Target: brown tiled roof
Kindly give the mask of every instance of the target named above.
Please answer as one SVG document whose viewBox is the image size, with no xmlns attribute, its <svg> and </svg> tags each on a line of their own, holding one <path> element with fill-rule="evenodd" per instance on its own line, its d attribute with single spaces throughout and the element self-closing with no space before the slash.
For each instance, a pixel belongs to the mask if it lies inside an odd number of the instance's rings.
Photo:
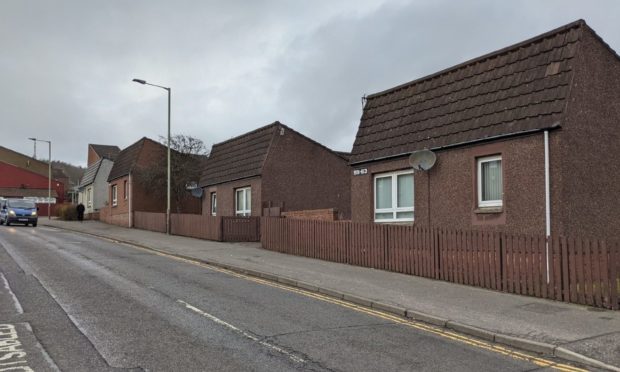
<svg viewBox="0 0 620 372">
<path fill-rule="evenodd" d="M 558 125 L 566 106 L 573 72 L 571 62 L 576 53 L 581 34 L 587 26 L 582 19 L 539 36 L 411 82 L 368 96 L 352 151 L 351 164 L 408 154 L 413 151 L 425 148 L 433 149 L 497 137 L 548 128 Z"/>
<path fill-rule="evenodd" d="M 106 158 L 110 160 L 114 161 L 120 152 L 121 151 L 119 147 L 117 146 L 108 145 L 90 144 L 91 147 L 97 155 L 101 158 Z"/>
<path fill-rule="evenodd" d="M 108 182 L 118 178 L 123 177 L 129 174 L 132 170 L 136 164 L 145 141 L 153 141 L 144 136 L 143 138 L 119 152 L 108 177 Z"/>
<path fill-rule="evenodd" d="M 202 187 L 260 175 L 262 171 L 262 166 L 269 149 L 274 134 L 280 123 L 276 122 L 223 142 L 213 145 L 203 173 L 199 186 Z"/>
</svg>

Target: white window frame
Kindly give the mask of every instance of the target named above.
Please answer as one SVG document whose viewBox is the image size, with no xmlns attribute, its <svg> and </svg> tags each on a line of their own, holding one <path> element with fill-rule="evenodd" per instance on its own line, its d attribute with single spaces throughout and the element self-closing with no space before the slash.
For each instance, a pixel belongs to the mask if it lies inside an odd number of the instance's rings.
<svg viewBox="0 0 620 372">
<path fill-rule="evenodd" d="M 238 216 L 251 216 L 251 200 L 250 200 L 250 204 L 249 206 L 245 206 L 245 209 L 239 209 L 238 200 L 237 194 L 240 192 L 243 192 L 243 197 L 244 205 L 246 200 L 246 196 L 249 191 L 250 195 L 250 199 L 251 199 L 251 187 L 241 187 L 243 188 L 239 188 L 235 189 L 235 215 Z"/>
<path fill-rule="evenodd" d="M 92 188 L 88 187 L 86 191 L 87 201 L 87 207 L 92 207 Z"/>
<path fill-rule="evenodd" d="M 413 218 L 396 218 L 398 212 L 410 212 L 414 213 L 415 203 L 415 179 L 414 182 L 414 186 L 412 191 L 413 195 L 413 207 L 397 207 L 398 199 L 398 175 L 413 174 L 413 170 L 405 170 L 401 171 L 375 174 L 373 180 L 373 220 L 377 223 L 402 222 L 413 222 L 415 218 L 415 213 Z M 381 178 L 386 178 L 391 176 L 392 180 L 392 208 L 385 208 L 377 209 L 377 180 Z M 392 213 L 393 219 L 376 219 L 376 213 Z"/>
<path fill-rule="evenodd" d="M 477 163 L 477 185 L 478 207 L 480 208 L 503 207 L 503 163 L 501 154 L 492 156 L 480 157 L 476 159 Z M 501 165 L 501 172 L 502 182 L 501 199 L 497 200 L 492 200 L 482 201 L 482 164 L 489 162 L 496 161 L 499 160 Z"/>
<path fill-rule="evenodd" d="M 112 186 L 112 206 L 117 206 L 118 201 L 117 198 L 117 185 L 115 184 L 113 185 Z"/>
<path fill-rule="evenodd" d="M 217 193 L 215 192 L 213 192 L 209 195 L 211 195 L 211 214 L 212 216 L 216 216 L 217 212 Z"/>
</svg>

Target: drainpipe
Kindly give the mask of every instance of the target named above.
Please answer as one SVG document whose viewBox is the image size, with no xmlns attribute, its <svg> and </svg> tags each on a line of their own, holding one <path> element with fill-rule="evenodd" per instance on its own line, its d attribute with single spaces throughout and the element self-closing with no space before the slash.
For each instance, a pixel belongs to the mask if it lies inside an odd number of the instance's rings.
<svg viewBox="0 0 620 372">
<path fill-rule="evenodd" d="M 129 228 L 133 228 L 133 222 L 132 203 L 132 176 L 130 171 L 129 175 L 128 186 L 129 195 L 128 197 L 129 205 L 128 210 L 129 208 Z"/>
<path fill-rule="evenodd" d="M 548 131 L 544 131 L 544 135 L 545 177 L 545 206 L 546 240 L 546 259 L 547 283 L 551 282 L 550 281 L 549 272 L 549 243 L 551 232 L 551 223 L 550 200 L 550 182 L 549 159 L 549 135 Z"/>
</svg>

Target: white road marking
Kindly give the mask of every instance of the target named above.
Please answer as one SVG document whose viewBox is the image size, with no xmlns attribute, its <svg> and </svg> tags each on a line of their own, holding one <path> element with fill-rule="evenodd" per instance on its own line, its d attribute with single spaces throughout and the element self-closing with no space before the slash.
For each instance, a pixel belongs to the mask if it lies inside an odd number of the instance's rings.
<svg viewBox="0 0 620 372">
<path fill-rule="evenodd" d="M 247 332 L 204 311 L 182 300 L 178 299 L 177 298 L 177 302 L 183 304 L 186 308 L 203 316 L 211 320 L 217 324 L 221 325 L 267 348 L 282 354 L 286 355 L 288 358 L 297 363 L 306 363 L 306 360 L 291 353 L 277 346 L 263 340 L 261 340 L 255 336 Z"/>
<path fill-rule="evenodd" d="M 12 291 L 8 282 L 3 273 L 0 273 L 0 279 L 1 277 L 3 284 L 4 282 L 4 287 L 8 292 L 9 293 L 13 300 L 14 306 L 18 314 L 23 314 L 23 309 L 19 301 L 15 295 Z"/>
</svg>

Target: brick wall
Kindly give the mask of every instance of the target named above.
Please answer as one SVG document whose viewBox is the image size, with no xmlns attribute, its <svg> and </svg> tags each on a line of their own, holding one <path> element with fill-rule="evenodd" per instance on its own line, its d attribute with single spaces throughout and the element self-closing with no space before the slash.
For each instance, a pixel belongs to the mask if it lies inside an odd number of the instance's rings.
<svg viewBox="0 0 620 372">
<path fill-rule="evenodd" d="M 307 219 L 314 220 L 331 221 L 335 221 L 339 219 L 339 214 L 337 210 L 333 208 L 328 209 L 305 210 L 299 211 L 292 211 L 282 212 L 282 216 L 287 218 L 296 219 Z"/>
</svg>

